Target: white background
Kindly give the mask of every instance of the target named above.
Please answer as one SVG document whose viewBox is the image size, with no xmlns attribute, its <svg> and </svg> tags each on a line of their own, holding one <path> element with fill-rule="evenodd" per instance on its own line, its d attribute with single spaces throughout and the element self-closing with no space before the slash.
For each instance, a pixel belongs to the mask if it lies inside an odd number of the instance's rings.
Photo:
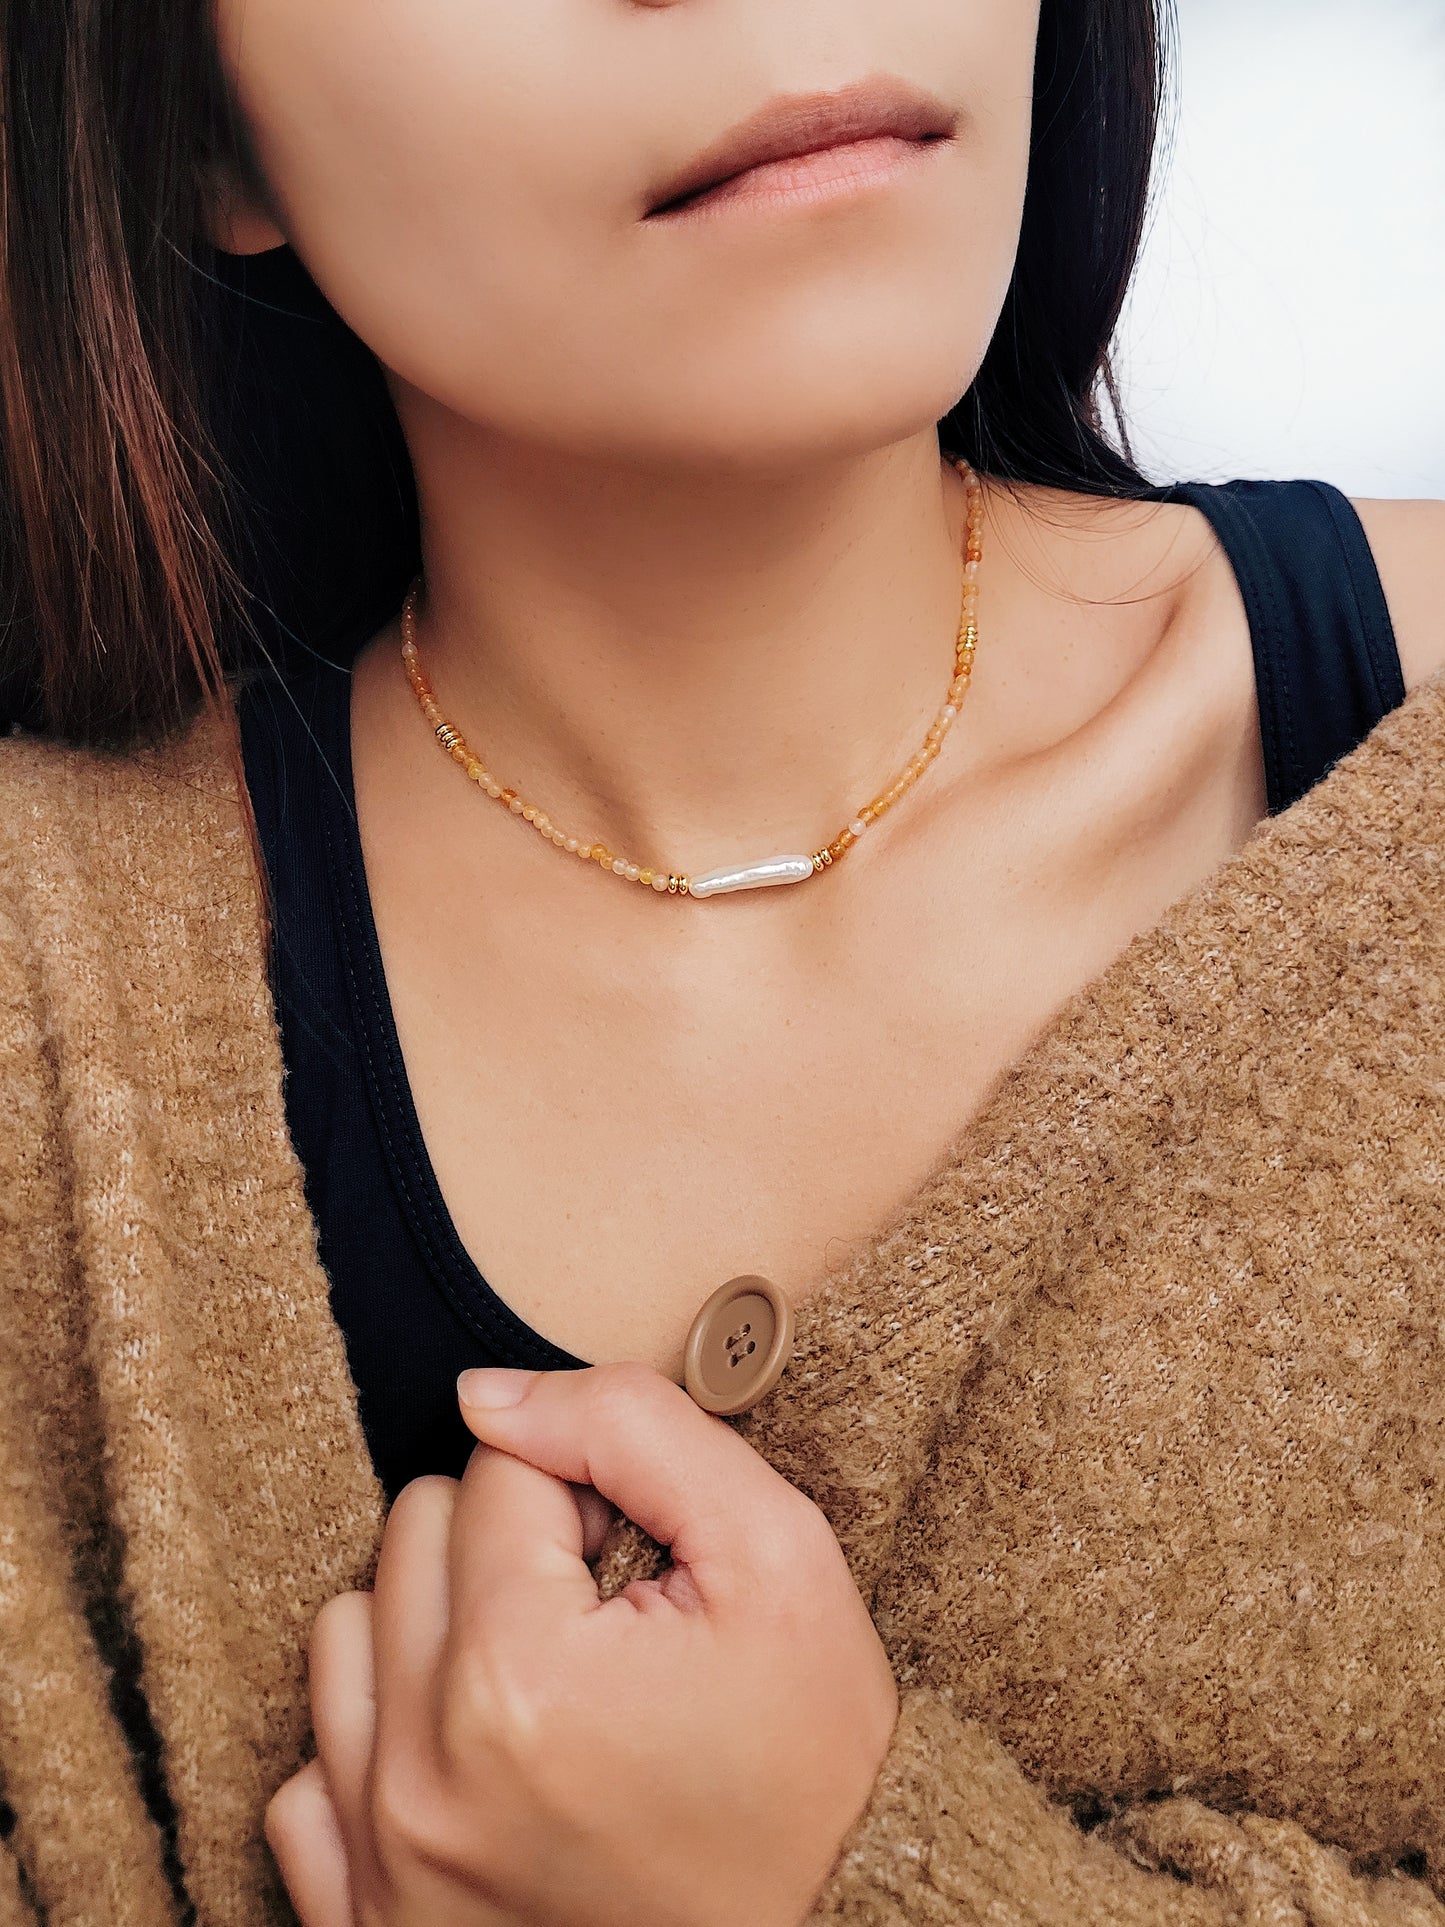
<svg viewBox="0 0 1445 1927">
<path fill-rule="evenodd" d="M 1116 362 L 1136 458 L 1151 480 L 1320 477 L 1357 496 L 1445 496 L 1445 0 L 1178 0 L 1178 58 L 1161 141 L 1149 230 L 1116 342 Z"/>
</svg>

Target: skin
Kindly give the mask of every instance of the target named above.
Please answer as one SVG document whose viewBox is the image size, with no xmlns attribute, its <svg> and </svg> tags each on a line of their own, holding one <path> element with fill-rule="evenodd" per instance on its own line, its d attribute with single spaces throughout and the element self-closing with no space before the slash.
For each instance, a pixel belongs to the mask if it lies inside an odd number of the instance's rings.
<svg viewBox="0 0 1445 1927">
<path fill-rule="evenodd" d="M 417 1480 L 389 1514 L 375 1594 L 343 1594 L 317 1621 L 310 1682 L 319 1758 L 276 1793 L 266 1831 L 304 1924 L 799 1921 L 871 1788 L 898 1709 L 888 1662 L 822 1514 L 677 1387 L 690 1317 L 717 1279 L 762 1268 L 800 1301 L 907 1199 L 1056 1008 L 1248 838 L 1266 810 L 1249 633 L 1232 573 L 1197 510 L 1115 503 L 986 481 L 983 642 L 963 713 L 922 781 L 824 880 L 689 906 L 565 858 L 462 782 L 421 725 L 388 627 L 356 659 L 352 752 L 369 887 L 410 1082 L 433 1165 L 462 1239 L 506 1302 L 593 1369 L 549 1376 L 507 1422 L 467 1416 L 481 1440 L 463 1480 Z M 418 640 L 437 698 L 490 763 L 570 831 L 644 862 L 699 869 L 824 842 L 915 753 L 943 695 L 957 619 L 963 486 L 939 461 L 935 423 L 973 382 L 1012 276 L 1026 174 L 1037 8 L 1014 0 L 921 0 L 820 11 L 686 0 L 218 0 L 217 35 L 268 184 L 264 202 L 218 178 L 215 233 L 240 252 L 288 242 L 386 369 L 418 477 L 428 597 Z M 922 82 L 959 114 L 954 136 L 905 178 L 829 203 L 670 229 L 641 218 L 659 182 L 772 92 L 830 88 L 879 70 Z M 1410 688 L 1445 665 L 1439 607 L 1445 504 L 1363 502 Z M 673 1545 L 674 1575 L 599 1606 L 586 1567 L 614 1505 Z M 737 1679 L 769 1683 L 740 1706 Z"/>
<path fill-rule="evenodd" d="M 287 1783 L 268 1811 L 268 1834 L 305 1927 L 374 1923 L 490 1927 L 525 1921 L 565 1927 L 631 1927 L 635 1921 L 785 1927 L 802 1920 L 837 1851 L 839 1818 L 863 1800 L 859 1766 L 885 1748 L 896 1714 L 894 1678 L 825 1516 L 730 1429 L 646 1365 L 617 1363 L 580 1373 L 482 1374 L 523 1383 L 523 1404 L 505 1413 L 463 1408 L 481 1438 L 462 1480 L 416 1479 L 399 1495 L 388 1520 L 373 1593 L 342 1594 L 322 1611 L 311 1646 L 319 1764 Z M 674 1553 L 672 1569 L 601 1604 L 583 1554 L 596 1554 L 603 1521 L 573 1497 L 583 1488 L 608 1494 Z"/>
</svg>

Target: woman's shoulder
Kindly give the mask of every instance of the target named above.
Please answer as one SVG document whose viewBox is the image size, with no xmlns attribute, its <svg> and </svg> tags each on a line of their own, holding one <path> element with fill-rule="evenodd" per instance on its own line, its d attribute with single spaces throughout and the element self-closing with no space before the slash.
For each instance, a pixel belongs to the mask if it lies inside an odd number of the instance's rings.
<svg viewBox="0 0 1445 1927">
<path fill-rule="evenodd" d="M 1445 501 L 1426 498 L 1349 498 L 1370 544 L 1388 605 L 1407 693 L 1445 671 Z"/>
<path fill-rule="evenodd" d="M 1016 498 L 1033 510 L 1032 520 L 1066 548 L 1069 571 L 1076 577 L 1084 570 L 1137 583 L 1151 581 L 1183 561 L 1199 562 L 1212 546 L 1201 527 L 1199 511 L 1187 501 L 1086 494 L 1058 488 L 1028 485 L 1016 487 Z M 1345 496 L 1358 517 L 1380 576 L 1397 642 L 1407 694 L 1445 667 L 1445 499 Z M 1090 593 L 1102 593 L 1091 581 Z"/>
</svg>

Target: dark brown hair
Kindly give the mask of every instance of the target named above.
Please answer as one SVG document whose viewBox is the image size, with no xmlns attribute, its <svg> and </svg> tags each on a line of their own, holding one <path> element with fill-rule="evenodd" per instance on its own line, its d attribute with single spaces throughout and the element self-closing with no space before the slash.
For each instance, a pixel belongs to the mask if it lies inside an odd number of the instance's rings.
<svg viewBox="0 0 1445 1927">
<path fill-rule="evenodd" d="M 207 170 L 227 161 L 265 193 L 227 94 L 205 0 L 0 0 L 0 435 L 0 729 L 13 722 L 79 743 L 125 750 L 167 736 L 205 704 L 223 712 L 265 902 L 265 886 L 234 725 L 233 678 L 258 651 L 274 660 L 290 647 L 353 650 L 396 609 L 417 562 L 415 508 L 399 432 L 374 360 L 331 311 L 289 251 L 248 264 L 214 252 L 204 237 Z M 1135 467 L 1108 352 L 1141 243 L 1168 71 L 1172 0 L 1042 0 L 1035 77 L 1034 132 L 1018 260 L 999 324 L 975 383 L 939 425 L 940 446 L 991 476 L 1099 494 L 1132 495 L 1151 487 Z M 1118 445 L 1104 431 L 1101 400 L 1108 398 Z"/>
</svg>

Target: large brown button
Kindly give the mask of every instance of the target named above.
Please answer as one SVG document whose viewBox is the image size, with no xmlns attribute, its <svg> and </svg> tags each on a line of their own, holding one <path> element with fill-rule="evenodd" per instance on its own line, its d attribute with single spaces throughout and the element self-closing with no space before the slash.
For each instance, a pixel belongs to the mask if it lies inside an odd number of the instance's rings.
<svg viewBox="0 0 1445 1927">
<path fill-rule="evenodd" d="M 742 1274 L 727 1281 L 709 1296 L 692 1322 L 685 1348 L 685 1388 L 697 1404 L 714 1415 L 729 1416 L 750 1409 L 777 1383 L 791 1357 L 794 1321 L 792 1303 L 772 1281 L 760 1275 Z"/>
</svg>

